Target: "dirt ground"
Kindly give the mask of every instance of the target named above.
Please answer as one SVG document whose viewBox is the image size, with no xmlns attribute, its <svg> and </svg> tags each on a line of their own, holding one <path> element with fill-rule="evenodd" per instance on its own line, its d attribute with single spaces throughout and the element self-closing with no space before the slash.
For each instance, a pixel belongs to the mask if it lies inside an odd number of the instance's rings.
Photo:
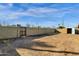
<svg viewBox="0 0 79 59">
<path fill-rule="evenodd" d="M 0 50 L 3 54 L 4 51 L 4 54 L 2 55 L 7 55 L 14 56 L 12 55 L 17 56 L 79 56 L 79 35 L 67 34 L 55 34 L 57 35 L 43 36 L 35 36 L 23 38 L 21 38 L 9 41 L 9 43 L 7 45 L 5 44 L 0 45 L 1 50 L 0 48 Z M 2 51 L 3 49 L 3 52 Z"/>
</svg>

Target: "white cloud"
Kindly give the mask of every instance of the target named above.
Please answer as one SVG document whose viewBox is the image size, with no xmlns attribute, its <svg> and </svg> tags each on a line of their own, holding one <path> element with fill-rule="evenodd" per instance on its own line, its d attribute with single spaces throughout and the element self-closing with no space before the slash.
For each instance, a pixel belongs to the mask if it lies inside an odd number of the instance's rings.
<svg viewBox="0 0 79 59">
<path fill-rule="evenodd" d="M 8 19 L 6 18 L 11 19 L 14 18 L 12 19 L 19 18 L 21 16 L 26 16 L 39 17 L 48 17 L 45 15 L 54 13 L 58 11 L 57 9 L 47 8 L 33 8 L 35 9 L 30 8 L 30 9 L 23 11 L 14 11 L 16 12 L 9 10 L 7 11 L 9 12 L 5 11 L 7 12 L 1 11 L 0 10 L 1 14 L 0 15 L 2 17 L 6 17 L 4 18 Z"/>
<path fill-rule="evenodd" d="M 70 13 L 74 11 L 76 11 L 72 8 L 66 8 L 62 9 L 48 8 L 44 7 L 36 8 L 29 8 L 26 10 L 22 11 L 22 8 L 21 11 L 17 10 L 18 11 L 13 11 L 7 8 L 6 6 L 0 5 L 0 7 L 4 9 L 5 7 L 6 9 L 1 11 L 0 9 L 0 18 L 5 19 L 20 19 L 21 16 L 26 16 L 39 17 L 53 17 L 51 18 L 56 17 L 62 17 L 68 13 Z M 10 7 L 11 7 L 14 5 L 12 4 L 7 5 Z M 78 11 L 78 10 L 77 9 L 77 11 Z M 5 13 L 5 11 L 6 11 L 6 12 Z"/>
<path fill-rule="evenodd" d="M 13 6 L 13 3 L 9 3 L 8 6 L 11 7 Z"/>
<path fill-rule="evenodd" d="M 30 9 L 26 10 L 29 12 L 40 13 L 46 13 L 55 12 L 59 10 L 51 8 L 47 8 L 41 7 L 43 8 L 38 8 Z"/>
<path fill-rule="evenodd" d="M 58 10 L 57 9 L 49 8 L 31 8 L 22 12 L 17 12 L 13 14 L 18 16 L 19 14 L 19 16 L 21 15 L 24 16 L 22 15 L 27 16 L 40 17 L 46 17 L 46 15 L 52 14 L 56 12 L 58 12 Z"/>
</svg>

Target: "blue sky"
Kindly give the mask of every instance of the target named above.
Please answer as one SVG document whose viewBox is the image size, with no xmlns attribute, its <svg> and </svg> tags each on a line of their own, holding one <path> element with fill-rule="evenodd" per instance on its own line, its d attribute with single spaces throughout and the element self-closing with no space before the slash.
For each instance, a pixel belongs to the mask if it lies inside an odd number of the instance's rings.
<svg viewBox="0 0 79 59">
<path fill-rule="evenodd" d="M 58 26 L 57 25 L 62 23 L 62 20 L 64 20 L 64 25 L 67 27 L 73 27 L 77 25 L 78 23 L 79 25 L 79 4 L 77 3 L 72 4 L 74 3 L 62 3 L 64 4 L 58 3 L 25 3 L 27 4 L 23 3 L 5 3 L 3 4 L 4 3 L 0 4 L 0 23 L 13 24 L 20 24 L 24 26 L 24 25 L 29 24 L 37 26 L 35 25 L 39 26 L 37 25 L 48 27 Z"/>
</svg>

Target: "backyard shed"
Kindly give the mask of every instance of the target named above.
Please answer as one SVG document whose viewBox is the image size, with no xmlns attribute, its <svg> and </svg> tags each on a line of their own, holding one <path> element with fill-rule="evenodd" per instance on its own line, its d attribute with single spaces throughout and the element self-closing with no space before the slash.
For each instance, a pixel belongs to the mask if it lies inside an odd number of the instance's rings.
<svg viewBox="0 0 79 59">
<path fill-rule="evenodd" d="M 75 28 L 65 28 L 61 29 L 57 29 L 57 31 L 61 32 L 59 33 L 71 34 L 75 34 Z"/>
<path fill-rule="evenodd" d="M 75 28 L 67 28 L 67 34 L 75 34 Z"/>
</svg>

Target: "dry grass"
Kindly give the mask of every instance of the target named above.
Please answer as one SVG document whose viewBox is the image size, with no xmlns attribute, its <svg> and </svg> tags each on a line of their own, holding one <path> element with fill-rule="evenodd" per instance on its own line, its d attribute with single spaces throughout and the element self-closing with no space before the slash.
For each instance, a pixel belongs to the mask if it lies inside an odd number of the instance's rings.
<svg viewBox="0 0 79 59">
<path fill-rule="evenodd" d="M 56 35 L 48 36 L 40 38 L 32 39 L 34 40 L 26 39 L 25 40 L 23 43 L 24 45 L 23 46 L 16 49 L 16 50 L 19 54 L 25 56 L 23 55 L 27 56 L 26 55 L 41 56 L 55 56 L 53 55 L 57 56 L 66 55 L 72 55 L 70 56 L 75 55 L 79 55 L 79 35 L 64 34 L 63 34 L 58 34 Z"/>
</svg>

